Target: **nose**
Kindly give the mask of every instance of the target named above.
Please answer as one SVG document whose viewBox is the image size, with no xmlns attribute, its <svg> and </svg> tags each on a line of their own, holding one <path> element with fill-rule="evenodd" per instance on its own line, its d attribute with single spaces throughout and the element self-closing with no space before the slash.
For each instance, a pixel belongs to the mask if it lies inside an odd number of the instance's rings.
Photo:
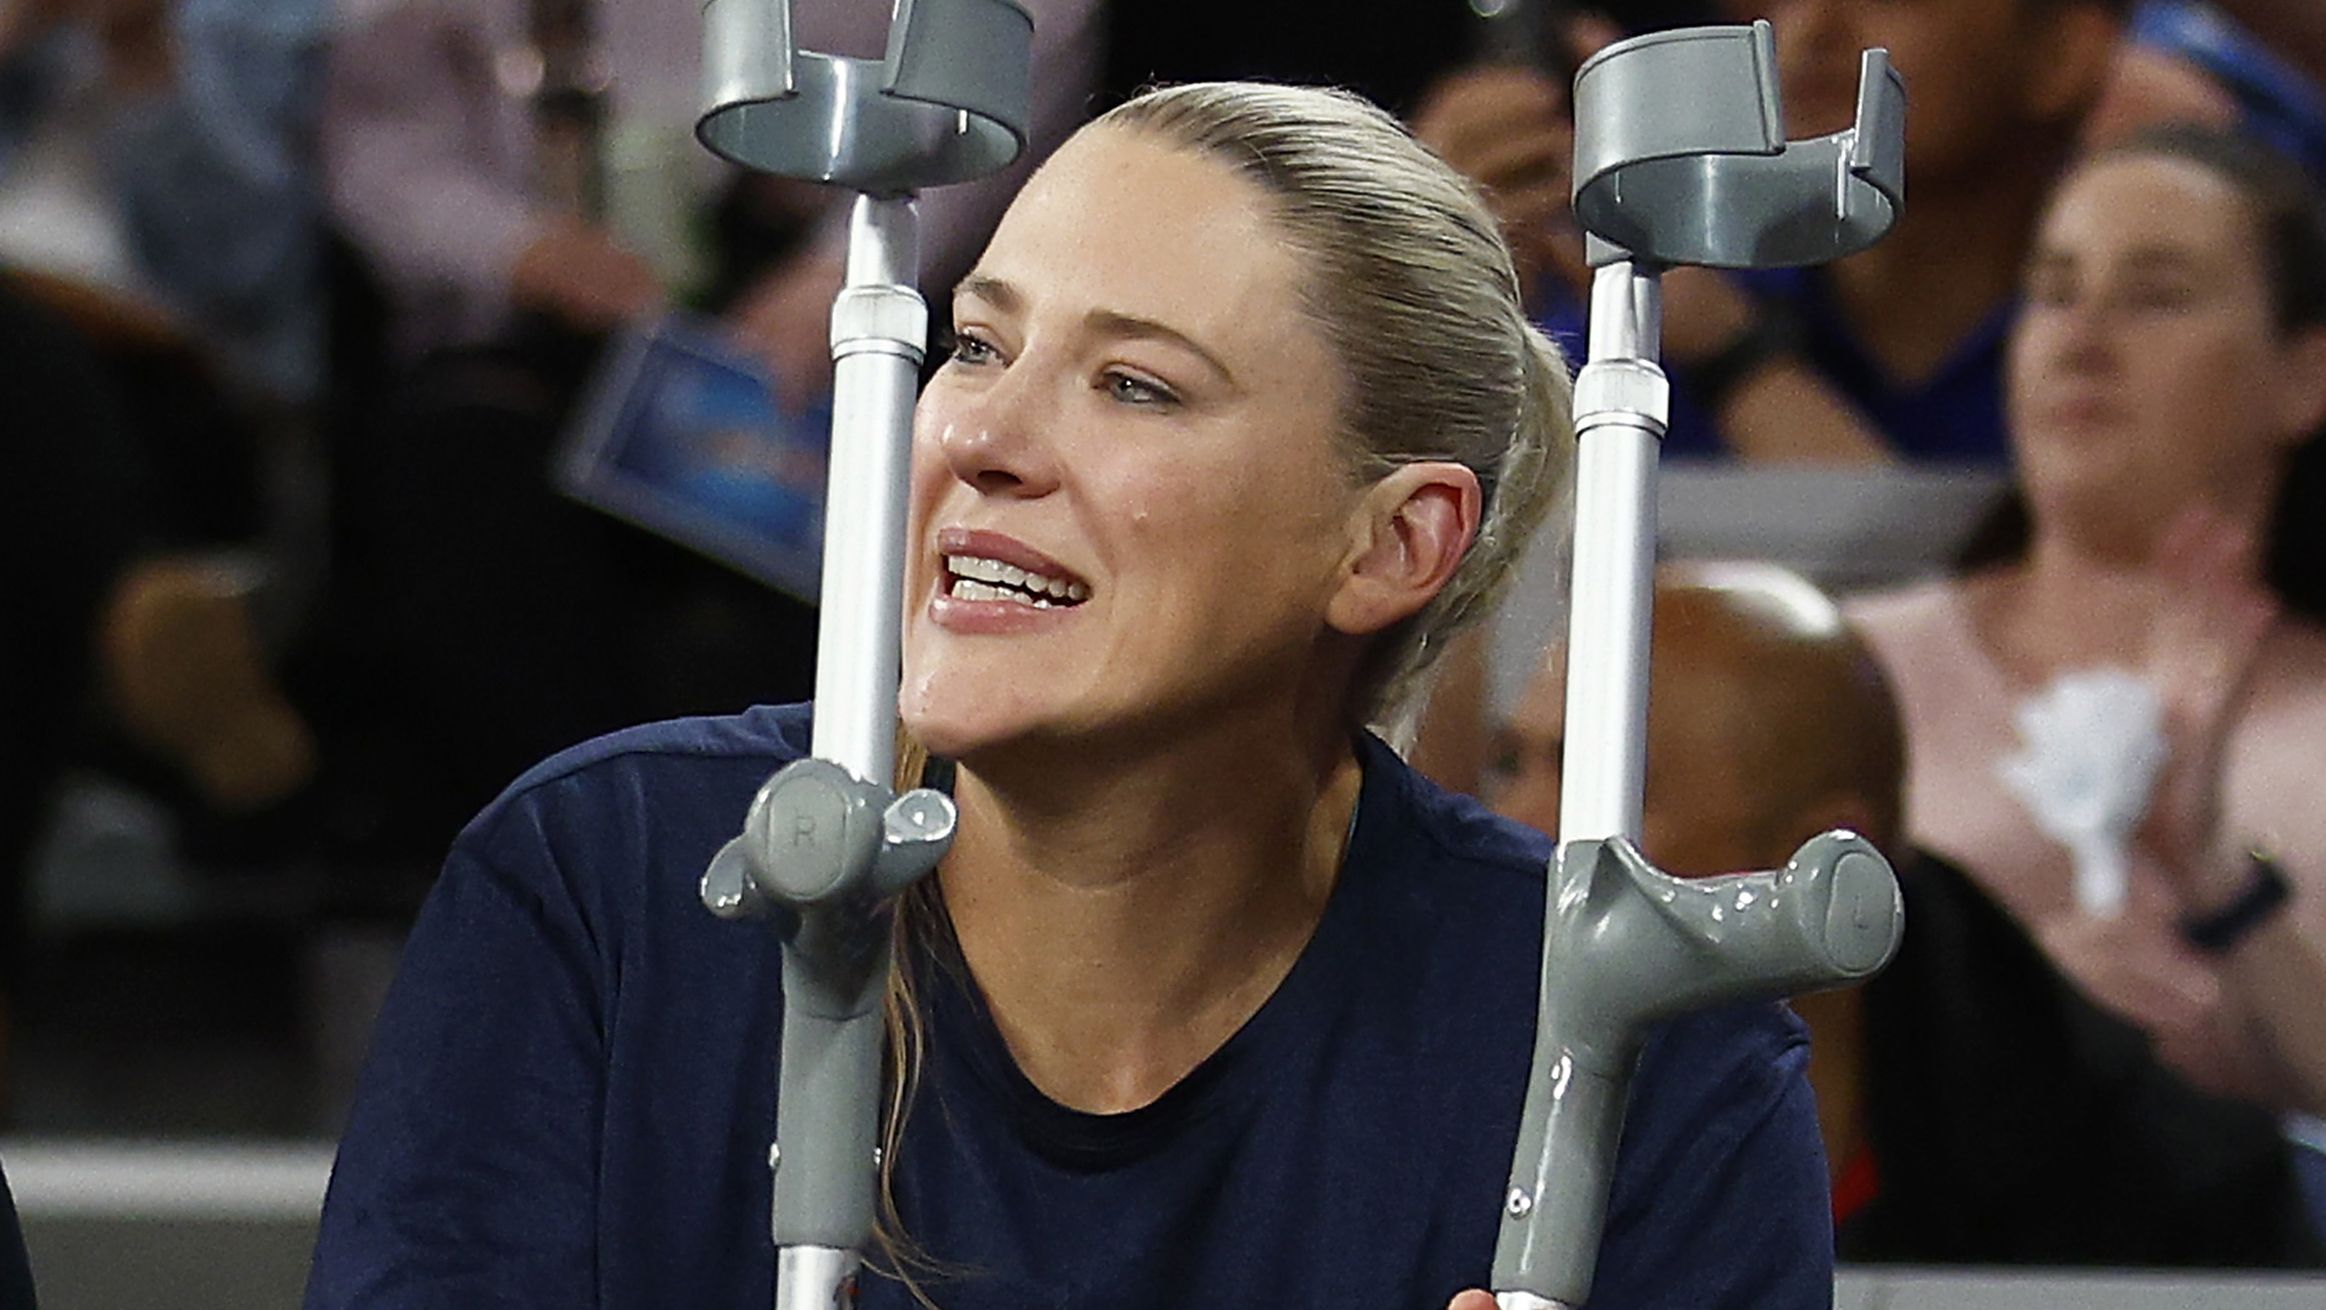
<svg viewBox="0 0 2326 1310">
<path fill-rule="evenodd" d="M 963 395 L 936 414 L 936 442 L 950 474 L 985 495 L 1032 498 L 1054 491 L 1060 479 L 1056 452 L 1047 436 L 1050 416 L 1038 393 L 1038 382 L 1021 360 L 975 393 Z"/>
<path fill-rule="evenodd" d="M 2107 372 L 2113 360 L 2114 335 L 2111 330 L 2111 312 L 2105 296 L 2083 294 L 2057 306 L 2055 334 L 2048 362 L 2053 367 L 2072 375 L 2083 376 Z"/>
</svg>

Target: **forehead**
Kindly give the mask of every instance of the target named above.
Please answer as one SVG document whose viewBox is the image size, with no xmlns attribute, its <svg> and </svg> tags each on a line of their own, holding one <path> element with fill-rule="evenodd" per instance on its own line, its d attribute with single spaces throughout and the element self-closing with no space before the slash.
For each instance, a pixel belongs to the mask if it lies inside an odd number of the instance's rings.
<svg viewBox="0 0 2326 1310">
<path fill-rule="evenodd" d="M 2045 255 L 2106 257 L 2118 255 L 2164 253 L 2195 259 L 2244 262 L 2237 253 L 2253 245 L 2250 216 L 2234 186 L 2199 163 L 2159 156 L 2128 155 L 2099 160 L 2080 169 L 2065 184 L 2044 222 L 2041 244 Z"/>
<path fill-rule="evenodd" d="M 1989 48 L 2023 36 L 2025 21 L 2036 14 L 2039 0 L 1771 0 L 1760 5 L 1744 7 L 1761 10 L 1780 22 L 1779 35 L 1785 32 L 1784 19 L 1798 17 L 1798 11 L 1814 2 L 1849 23 L 1861 38 L 1896 45 L 1891 54 L 1901 67 L 1929 51 Z M 1855 69 L 1859 52 L 1836 48 L 1831 54 Z"/>
<path fill-rule="evenodd" d="M 1137 131 L 1097 126 L 1077 134 L 1045 164 L 1010 207 L 978 266 L 979 274 L 1007 281 L 1025 293 L 1032 309 L 1053 308 L 1073 314 L 1096 308 L 1155 320 L 1209 343 L 1259 345 L 1278 337 L 1299 312 L 1300 261 L 1285 241 L 1259 188 L 1217 161 Z"/>
</svg>

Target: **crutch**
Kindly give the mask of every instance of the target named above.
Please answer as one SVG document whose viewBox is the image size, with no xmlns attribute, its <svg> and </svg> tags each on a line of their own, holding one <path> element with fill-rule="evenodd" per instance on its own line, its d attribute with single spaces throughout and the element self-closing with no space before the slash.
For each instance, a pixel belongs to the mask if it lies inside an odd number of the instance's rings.
<svg viewBox="0 0 2326 1310">
<path fill-rule="evenodd" d="M 844 286 L 833 307 L 829 336 L 835 368 L 811 755 L 778 771 L 754 798 L 741 833 L 720 850 L 702 880 L 705 905 L 724 918 L 770 918 L 783 941 L 783 1010 L 776 1139 L 769 1149 L 778 1310 L 830 1310 L 855 1304 L 855 1275 L 874 1227 L 883 1039 L 880 1005 L 891 965 L 883 903 L 932 870 L 949 843 L 956 818 L 949 798 L 932 790 L 893 791 L 911 417 L 929 316 L 915 285 L 920 260 L 914 192 L 996 172 L 1025 146 L 1032 19 L 1015 0 L 895 0 L 885 58 L 874 62 L 796 49 L 789 0 L 706 0 L 705 106 L 696 134 L 716 154 L 753 170 L 840 185 L 854 192 Z"/>
<path fill-rule="evenodd" d="M 1688 264 L 1734 269 L 1818 264 L 1867 247 L 1890 227 L 1902 201 L 1904 88 L 1881 50 L 1864 53 L 1854 127 L 1831 136 L 1788 144 L 1783 137 L 1771 29 L 1766 23 L 1653 33 L 1608 47 L 1583 64 L 1575 77 L 1575 210 L 1593 268 L 1588 357 L 1575 385 L 1578 456 L 1559 849 L 1551 869 L 1534 1061 L 1495 1256 L 1492 1284 L 1503 1310 L 1571 1310 L 1589 1297 L 1632 1072 L 1649 1024 L 1677 1013 L 1757 996 L 1772 997 L 1867 977 L 1887 962 L 1902 932 L 1902 905 L 1891 867 L 1864 839 L 1838 831 L 1811 838 L 1782 870 L 1682 882 L 1652 867 L 1636 846 L 1642 820 L 1658 447 L 1667 425 L 1669 384 L 1658 363 L 1662 268 Z"/>
</svg>

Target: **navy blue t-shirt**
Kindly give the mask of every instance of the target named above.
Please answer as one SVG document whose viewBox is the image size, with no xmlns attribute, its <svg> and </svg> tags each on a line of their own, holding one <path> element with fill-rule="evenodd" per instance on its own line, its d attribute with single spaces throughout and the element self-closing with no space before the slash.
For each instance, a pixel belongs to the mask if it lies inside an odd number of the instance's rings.
<svg viewBox="0 0 2326 1310">
<path fill-rule="evenodd" d="M 634 729 L 568 752 L 529 774 L 464 832 L 410 939 L 337 1161 L 306 1303 L 311 1307 L 765 1308 L 773 1296 L 766 1153 L 774 1129 L 780 950 L 766 926 L 719 922 L 697 903 L 698 876 L 767 774 L 807 749 L 806 711 L 790 707 Z M 1530 1051 L 1548 843 L 1434 787 L 1366 737 L 1362 794 L 1344 867 L 1313 939 L 1278 990 L 1216 1054 L 1150 1106 L 1121 1115 L 1086 1115 L 1051 1102 L 1020 1073 L 962 971 L 927 967 L 928 1064 L 897 1166 L 906 1231 L 941 1268 L 923 1286 L 944 1310 L 1292 1306 L 1441 1310 L 1458 1289 L 1486 1284 Z M 1778 1006 L 1754 1006 L 1678 1021 L 1650 1041 L 1634 1092 L 1592 1309 L 1830 1306 L 1832 1237 L 1800 1026 Z M 865 1306 L 906 1310 L 906 1289 L 874 1276 Z"/>
</svg>

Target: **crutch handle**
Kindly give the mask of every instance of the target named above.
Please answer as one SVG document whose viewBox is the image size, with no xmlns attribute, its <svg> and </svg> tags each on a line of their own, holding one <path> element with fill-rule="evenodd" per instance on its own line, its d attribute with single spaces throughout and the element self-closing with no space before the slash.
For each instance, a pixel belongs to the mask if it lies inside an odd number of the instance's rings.
<svg viewBox="0 0 2326 1310">
<path fill-rule="evenodd" d="M 1835 830 L 1813 838 L 1780 870 L 1683 881 L 1654 868 L 1626 838 L 1572 842 L 1562 846 L 1549 893 L 1535 1072 L 1521 1126 L 1494 1269 L 1495 1289 L 1579 1306 L 1589 1290 L 1597 1250 L 1569 1240 L 1576 1232 L 1600 1232 L 1632 1073 L 1650 1025 L 1677 1014 L 1755 998 L 1787 995 L 1857 981 L 1881 969 L 1895 951 L 1904 926 L 1902 900 L 1890 865 L 1867 841 Z"/>
</svg>

